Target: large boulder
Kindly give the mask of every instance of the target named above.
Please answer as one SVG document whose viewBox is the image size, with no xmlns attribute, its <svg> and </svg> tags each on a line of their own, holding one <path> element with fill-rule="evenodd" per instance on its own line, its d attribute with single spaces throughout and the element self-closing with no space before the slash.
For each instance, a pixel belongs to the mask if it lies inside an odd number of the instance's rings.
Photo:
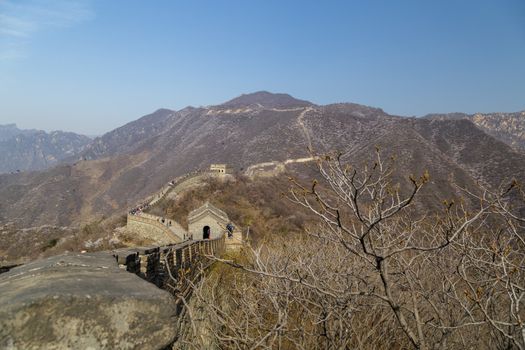
<svg viewBox="0 0 525 350">
<path fill-rule="evenodd" d="M 114 257 L 106 253 L 95 253 L 91 254 L 67 254 L 29 263 L 0 275 L 0 349 L 161 349 L 171 344 L 175 337 L 174 323 L 176 315 L 175 301 L 170 294 L 130 273 L 119 268 Z"/>
</svg>

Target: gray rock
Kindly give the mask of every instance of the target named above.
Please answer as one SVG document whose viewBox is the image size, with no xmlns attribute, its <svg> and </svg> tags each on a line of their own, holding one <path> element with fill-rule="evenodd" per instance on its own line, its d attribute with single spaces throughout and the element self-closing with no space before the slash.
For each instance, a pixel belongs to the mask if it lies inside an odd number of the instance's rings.
<svg viewBox="0 0 525 350">
<path fill-rule="evenodd" d="M 170 294 L 126 271 L 119 269 L 114 257 L 106 253 L 94 253 L 92 254 L 67 254 L 29 263 L 15 268 L 0 276 L 0 349 L 161 349 L 173 343 L 176 334 L 174 324 L 176 313 L 175 301 Z"/>
</svg>

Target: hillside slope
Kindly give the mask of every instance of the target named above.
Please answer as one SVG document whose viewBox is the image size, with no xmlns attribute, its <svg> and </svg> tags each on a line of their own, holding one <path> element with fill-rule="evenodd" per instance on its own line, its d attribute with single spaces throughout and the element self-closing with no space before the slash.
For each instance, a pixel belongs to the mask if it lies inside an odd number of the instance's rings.
<svg viewBox="0 0 525 350">
<path fill-rule="evenodd" d="M 441 114 L 432 114 L 425 116 L 425 118 L 435 120 L 451 120 L 464 119 L 472 121 L 477 126 L 488 134 L 518 150 L 525 151 L 525 111 L 510 113 L 479 113 L 470 115 L 461 113 Z"/>
<path fill-rule="evenodd" d="M 372 158 L 376 144 L 387 153 L 397 156 L 398 178 L 429 170 L 433 182 L 423 195 L 440 199 L 455 196 L 458 192 L 451 184 L 451 179 L 463 186 L 475 186 L 478 181 L 493 187 L 512 178 L 525 179 L 525 154 L 516 151 L 482 131 L 471 122 L 463 120 L 436 120 L 405 118 L 389 115 L 380 109 L 354 104 L 338 104 L 318 106 L 288 97 L 276 96 L 258 93 L 254 96 L 246 95 L 236 100 L 234 109 L 230 103 L 202 108 L 189 108 L 179 111 L 162 110 L 131 123 L 101 137 L 83 154 L 83 160 L 42 172 L 0 176 L 0 197 L 7 199 L 0 204 L 0 220 L 10 220 L 27 226 L 47 224 L 69 225 L 124 211 L 163 186 L 167 181 L 196 169 L 205 169 L 212 163 L 227 163 L 240 172 L 255 163 L 309 157 L 308 147 L 320 153 L 336 149 L 344 152 L 346 159 L 357 167 Z"/>
</svg>

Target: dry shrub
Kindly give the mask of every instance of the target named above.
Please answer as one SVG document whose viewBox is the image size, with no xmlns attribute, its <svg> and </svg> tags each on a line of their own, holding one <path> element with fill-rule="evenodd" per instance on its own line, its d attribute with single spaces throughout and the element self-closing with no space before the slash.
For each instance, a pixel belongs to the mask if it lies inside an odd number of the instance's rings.
<svg viewBox="0 0 525 350">
<path fill-rule="evenodd" d="M 263 349 L 495 349 L 525 349 L 525 219 L 517 215 L 525 200 L 514 202 L 523 193 L 517 182 L 492 191 L 480 188 L 475 192 L 460 188 L 473 201 L 445 202 L 439 214 L 413 210 L 414 199 L 428 180 L 428 174 L 408 180 L 412 190 L 400 192 L 400 187 L 392 181 L 393 164 L 383 162 L 378 151 L 376 161 L 359 171 L 346 165 L 337 154 L 319 162 L 319 171 L 326 186 L 295 184 L 289 198 L 312 214 L 319 222 L 302 233 L 263 238 L 246 250 L 242 259 L 216 259 L 228 266 L 215 271 L 197 286 L 184 321 L 186 326 L 180 344 L 186 348 Z M 478 202 L 476 207 L 465 207 L 469 202 Z"/>
</svg>

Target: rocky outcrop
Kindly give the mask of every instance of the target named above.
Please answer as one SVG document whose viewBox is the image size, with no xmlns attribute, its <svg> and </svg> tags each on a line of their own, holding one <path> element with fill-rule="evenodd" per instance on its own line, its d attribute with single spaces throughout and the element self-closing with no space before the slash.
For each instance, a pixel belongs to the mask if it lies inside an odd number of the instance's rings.
<svg viewBox="0 0 525 350">
<path fill-rule="evenodd" d="M 175 338 L 174 320 L 177 313 L 174 299 L 170 294 L 143 280 L 137 276 L 119 268 L 115 258 L 108 253 L 95 253 L 91 254 L 68 254 L 37 261 L 15 268 L 0 276 L 0 348 L 15 349 L 136 349 L 161 349 L 171 344 Z"/>
<path fill-rule="evenodd" d="M 461 113 L 439 114 L 426 115 L 426 119 L 445 120 L 449 120 L 466 119 L 472 121 L 474 124 L 485 132 L 497 139 L 520 151 L 525 151 L 525 111 L 510 113 L 479 113 L 471 115 Z"/>
</svg>

